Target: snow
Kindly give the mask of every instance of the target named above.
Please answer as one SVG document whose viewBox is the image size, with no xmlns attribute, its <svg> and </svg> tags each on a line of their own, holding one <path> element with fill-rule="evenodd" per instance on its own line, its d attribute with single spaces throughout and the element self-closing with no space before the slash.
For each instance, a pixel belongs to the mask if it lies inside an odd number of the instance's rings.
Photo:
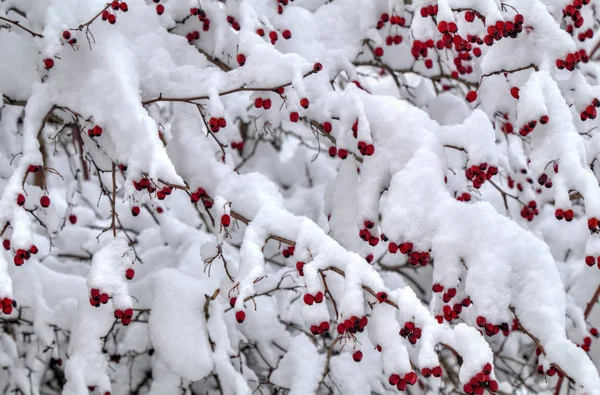
<svg viewBox="0 0 600 395">
<path fill-rule="evenodd" d="M 189 380 L 200 380 L 211 372 L 214 366 L 213 358 L 211 356 L 210 345 L 205 331 L 206 323 L 202 307 L 205 301 L 202 284 L 172 269 L 163 269 L 155 275 L 153 283 L 153 299 L 149 324 L 150 339 L 157 352 L 157 357 L 161 359 L 171 371 Z"/>
<path fill-rule="evenodd" d="M 596 52 L 597 37 L 577 39 L 594 25 L 595 2 L 580 7 L 581 27 L 566 12 L 570 1 L 415 0 L 411 2 L 341 0 L 160 2 L 166 11 L 158 16 L 155 2 L 129 0 L 127 13 L 99 0 L 0 2 L 0 238 L 7 248 L 0 248 L 0 304 L 13 312 L 1 313 L 0 383 L 23 394 L 142 393 L 230 394 L 277 393 L 391 393 L 390 374 L 420 373 L 411 393 L 457 392 L 490 362 L 515 367 L 510 373 L 498 366 L 491 375 L 503 392 L 556 392 L 556 378 L 535 374 L 538 365 L 559 367 L 574 383 L 563 380 L 562 390 L 599 395 L 597 339 L 587 353 L 586 340 L 599 325 L 593 296 L 600 280 L 597 261 L 589 268 L 584 257 L 600 255 L 598 229 L 588 229 L 588 219 L 600 218 L 597 121 L 593 115 L 581 118 L 600 94 L 596 54 L 572 71 L 557 69 L 556 61 L 581 50 Z M 517 12 L 525 18 L 522 33 L 487 44 L 481 43 L 490 27 L 513 21 Z M 411 258 L 392 247 L 407 242 L 430 258 L 425 266 L 411 266 Z M 497 167 L 499 172 L 478 185 L 464 175 L 471 167 Z M 338 334 L 336 326 L 354 317 L 369 319 L 363 332 Z M 454 44 L 444 49 L 438 22 L 456 22 L 459 35 L 449 35 Z M 507 324 L 512 330 L 492 336 L 476 322 L 481 316 L 492 326 Z M 89 294 L 97 289 L 109 296 L 108 306 L 91 307 Z M 422 377 L 420 370 L 444 365 L 443 379 Z M 398 334 L 410 322 L 422 331 L 418 340 Z M 430 42 L 426 57 L 410 53 L 415 41 Z M 13 263 L 18 250 L 36 251 L 20 267 Z M 304 304 L 303 295 L 325 293 L 324 303 Z M 573 221 L 555 219 L 555 209 L 573 210 Z M 117 17 L 115 25 L 96 17 L 105 8 Z M 134 309 L 131 324 L 114 317 L 125 309 Z M 311 335 L 311 325 L 330 324 L 328 333 Z M 375 146 L 374 155 L 361 154 L 359 141 Z M 348 150 L 347 159 L 327 155 L 330 148 Z M 211 131 L 210 118 L 223 118 L 227 125 Z M 200 6 L 211 28 L 189 10 Z M 272 100 L 269 109 L 254 106 L 257 98 Z M 535 202 L 533 219 L 518 214 Z M 135 190 L 142 178 L 158 188 Z M 443 317 L 448 308 L 462 309 L 457 318 Z M 371 222 L 369 244 L 358 235 Z M 538 123 L 526 137 L 518 132 L 533 121 Z M 464 100 L 467 91 L 478 92 L 473 104 Z M 41 208 L 41 196 L 50 196 L 51 207 Z M 220 226 L 223 214 L 232 216 L 229 227 Z M 78 41 L 72 45 L 62 36 L 66 30 Z M 102 136 L 88 136 L 95 126 L 102 127 Z M 433 283 L 444 287 L 443 293 L 429 292 Z M 195 30 L 201 37 L 188 42 L 186 35 Z M 384 48 L 384 56 L 373 57 L 374 47 Z M 437 6 L 436 17 L 420 13 Z M 355 351 L 363 352 L 362 362 L 352 360 Z M 135 279 L 126 279 L 126 270 L 135 269 Z M 165 186 L 174 186 L 169 195 L 160 197 Z M 332 124 L 332 133 L 324 133 L 323 122 Z M 467 21 L 469 11 L 478 12 L 473 23 Z M 241 25 L 237 31 L 227 18 L 231 16 Z M 298 123 L 289 121 L 292 111 L 300 115 Z M 402 26 L 389 20 L 401 16 Z M 43 166 L 30 175 L 30 166 Z"/>
</svg>

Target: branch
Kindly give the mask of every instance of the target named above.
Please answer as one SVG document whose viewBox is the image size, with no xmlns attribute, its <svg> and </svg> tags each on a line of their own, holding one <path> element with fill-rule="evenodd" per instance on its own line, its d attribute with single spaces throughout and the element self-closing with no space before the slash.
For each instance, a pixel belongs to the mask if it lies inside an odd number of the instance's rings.
<svg viewBox="0 0 600 395">
<path fill-rule="evenodd" d="M 41 38 L 45 37 L 42 34 L 38 33 L 35 32 L 23 26 L 17 21 L 5 18 L 6 17 L 0 17 L 0 20 L 10 23 L 18 27 L 32 35 L 33 37 L 37 37 Z"/>
<path fill-rule="evenodd" d="M 157 98 L 152 99 L 141 102 L 144 106 L 158 102 L 164 101 L 167 102 L 183 102 L 192 103 L 198 100 L 205 100 L 209 99 L 209 95 L 203 95 L 187 97 L 163 97 L 161 93 Z M 218 96 L 225 96 L 234 93 L 246 91 L 253 92 L 258 91 L 271 92 L 275 92 L 277 89 L 286 87 L 291 85 L 293 83 L 291 82 L 285 84 L 273 87 L 251 87 L 243 86 L 218 93 Z M 315 73 L 316 71 L 312 70 L 302 76 L 305 78 Z"/>
</svg>

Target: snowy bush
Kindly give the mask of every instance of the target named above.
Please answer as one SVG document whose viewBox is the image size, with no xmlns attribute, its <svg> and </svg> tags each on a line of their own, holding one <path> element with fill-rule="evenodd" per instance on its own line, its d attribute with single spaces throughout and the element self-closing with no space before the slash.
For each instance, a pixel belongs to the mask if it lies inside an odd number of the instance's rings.
<svg viewBox="0 0 600 395">
<path fill-rule="evenodd" d="M 600 266 L 600 140 L 596 118 L 600 100 L 600 42 L 596 39 L 598 0 L 117 0 L 0 0 L 0 234 L 3 247 L 0 254 L 0 390 L 6 394 L 349 394 L 486 394 L 576 393 L 600 395 L 598 338 Z"/>
</svg>

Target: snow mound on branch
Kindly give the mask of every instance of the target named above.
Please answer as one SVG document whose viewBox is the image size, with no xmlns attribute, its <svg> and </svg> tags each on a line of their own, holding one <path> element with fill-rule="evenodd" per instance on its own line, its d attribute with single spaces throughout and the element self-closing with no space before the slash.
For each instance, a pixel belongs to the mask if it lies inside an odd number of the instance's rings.
<svg viewBox="0 0 600 395">
<path fill-rule="evenodd" d="M 173 372 L 189 380 L 199 380 L 207 376 L 212 370 L 214 365 L 206 332 L 206 325 L 203 308 L 205 301 L 204 287 L 203 283 L 190 278 L 173 269 L 164 269 L 156 273 L 153 280 L 153 292 L 154 296 L 149 323 L 150 338 L 158 356 Z"/>
<path fill-rule="evenodd" d="M 289 395 L 299 395 L 316 393 L 325 367 L 325 355 L 319 353 L 312 342 L 304 334 L 300 334 L 291 341 L 288 351 L 280 362 L 278 368 L 271 374 L 271 381 L 275 384 L 282 387 L 290 388 Z"/>
<path fill-rule="evenodd" d="M 580 385 L 589 391 L 599 388 L 600 380 L 592 363 L 575 345 L 566 339 L 565 328 L 566 303 L 561 278 L 548 247 L 531 233 L 523 230 L 516 223 L 497 213 L 489 203 L 464 204 L 451 198 L 443 184 L 443 164 L 435 153 L 421 148 L 403 169 L 393 177 L 388 195 L 388 202 L 384 206 L 384 226 L 394 226 L 406 240 L 419 240 L 426 245 L 432 245 L 435 262 L 434 279 L 443 279 L 442 284 L 449 287 L 457 285 L 459 278 L 466 283 L 465 290 L 473 301 L 475 316 L 482 315 L 491 323 L 512 322 L 511 308 L 524 327 L 545 347 L 551 362 L 558 364 Z M 461 382 L 469 376 L 461 374 Z"/>
</svg>

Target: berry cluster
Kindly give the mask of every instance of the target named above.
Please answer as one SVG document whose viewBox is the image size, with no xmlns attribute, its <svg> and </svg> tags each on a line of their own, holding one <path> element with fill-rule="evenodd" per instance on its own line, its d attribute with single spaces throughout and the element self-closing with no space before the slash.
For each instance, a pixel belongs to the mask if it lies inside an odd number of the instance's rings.
<svg viewBox="0 0 600 395">
<path fill-rule="evenodd" d="M 68 44 L 73 45 L 77 43 L 77 39 L 73 37 L 72 36 L 71 32 L 67 30 L 66 30 L 62 32 L 62 37 Z"/>
<path fill-rule="evenodd" d="M 497 381 L 493 380 L 490 376 L 492 372 L 492 365 L 488 362 L 483 368 L 481 372 L 477 373 L 470 381 L 463 386 L 464 392 L 468 394 L 475 394 L 477 395 L 484 394 L 486 388 L 488 388 L 491 393 L 495 393 L 498 389 L 499 386 Z"/>
<path fill-rule="evenodd" d="M 399 26 L 404 27 L 406 23 L 406 19 L 403 17 L 398 15 L 394 15 L 394 11 L 391 16 L 387 13 L 382 13 L 380 17 L 380 19 L 377 24 L 377 29 L 380 30 L 384 27 L 385 27 L 385 25 L 389 20 L 390 25 L 394 26 L 395 25 Z"/>
<path fill-rule="evenodd" d="M 294 246 L 290 246 L 286 248 L 282 251 L 283 258 L 289 258 L 289 257 L 294 255 L 295 251 L 295 247 Z"/>
<path fill-rule="evenodd" d="M 559 208 L 555 210 L 555 215 L 556 219 L 560 220 L 564 219 L 568 222 L 572 221 L 574 217 L 574 213 L 572 209 L 570 209 L 564 210 Z"/>
<path fill-rule="evenodd" d="M 591 105 L 588 105 L 585 109 L 585 110 L 580 113 L 580 118 L 582 121 L 586 121 L 588 119 L 592 119 L 592 120 L 596 118 L 597 114 L 596 108 L 600 107 L 600 101 L 598 98 L 594 98 Z"/>
<path fill-rule="evenodd" d="M 364 329 L 368 323 L 368 318 L 365 316 L 359 319 L 359 318 L 355 316 L 351 316 L 351 317 L 343 322 L 338 324 L 337 329 L 338 334 L 342 335 L 346 334 L 349 336 L 355 333 L 364 331 Z"/>
<path fill-rule="evenodd" d="M 203 204 L 206 209 L 211 209 L 214 203 L 209 197 L 206 192 L 203 188 L 199 187 L 196 191 L 190 194 L 190 199 L 192 203 L 196 203 L 202 199 Z"/>
<path fill-rule="evenodd" d="M 472 199 L 471 194 L 467 192 L 463 192 L 463 193 L 457 196 L 456 199 L 457 201 L 468 202 Z"/>
<path fill-rule="evenodd" d="M 591 0 L 574 0 L 571 4 L 567 5 L 563 10 L 563 17 L 570 17 L 573 22 L 575 27 L 579 28 L 583 26 L 584 20 L 579 10 L 585 5 L 589 4 Z"/>
<path fill-rule="evenodd" d="M 543 365 L 539 365 L 537 369 L 537 373 L 541 375 L 547 374 L 547 375 L 551 377 L 557 374 L 558 374 L 558 377 L 563 377 L 564 373 L 560 370 L 559 370 L 553 365 L 551 365 L 549 369 L 545 372 Z"/>
<path fill-rule="evenodd" d="M 16 301 L 11 299 L 11 298 L 6 297 L 2 299 L 0 299 L 0 304 L 2 313 L 8 315 L 12 313 L 13 309 L 13 307 L 16 307 Z"/>
<path fill-rule="evenodd" d="M 547 188 L 551 188 L 553 185 L 552 181 L 546 173 L 542 173 L 538 178 L 538 180 L 537 180 L 539 184 L 544 186 Z"/>
<path fill-rule="evenodd" d="M 537 125 L 538 121 L 536 120 L 532 120 L 527 123 L 525 123 L 519 131 L 519 134 L 524 137 L 530 134 L 534 129 Z M 547 124 L 549 122 L 549 118 L 546 114 L 540 118 L 539 123 L 543 125 Z"/>
<path fill-rule="evenodd" d="M 186 38 L 189 43 L 191 43 L 194 41 L 199 39 L 200 37 L 200 33 L 196 30 L 191 32 L 186 35 Z"/>
<path fill-rule="evenodd" d="M 101 304 L 105 304 L 109 302 L 110 296 L 106 293 L 102 292 L 97 288 L 92 288 L 90 291 L 90 302 L 91 306 L 95 307 L 99 307 Z"/>
<path fill-rule="evenodd" d="M 102 127 L 95 125 L 93 128 L 89 129 L 88 130 L 88 135 L 90 138 L 97 137 L 101 136 L 103 131 Z"/>
<path fill-rule="evenodd" d="M 367 220 L 365 220 L 363 225 L 365 226 L 359 231 L 359 237 L 363 240 L 367 242 L 372 246 L 376 246 L 379 242 L 379 237 L 374 236 L 370 233 L 372 232 L 369 230 L 374 228 L 374 222 Z"/>
<path fill-rule="evenodd" d="M 409 242 L 404 242 L 399 244 L 399 245 L 391 241 L 388 245 L 388 251 L 393 254 L 397 253 L 399 251 L 405 255 L 409 255 L 408 263 L 413 266 L 426 266 L 429 261 L 429 252 L 426 251 L 422 252 L 417 251 L 413 251 L 413 243 Z"/>
<path fill-rule="evenodd" d="M 533 221 L 534 217 L 539 214 L 536 201 L 531 200 L 528 204 L 523 206 L 520 213 L 521 217 L 525 219 L 530 222 Z"/>
<path fill-rule="evenodd" d="M 270 109 L 272 104 L 271 99 L 267 98 L 264 99 L 259 97 L 260 98 L 256 98 L 254 104 L 256 108 L 263 108 L 266 110 Z"/>
<path fill-rule="evenodd" d="M 556 62 L 556 66 L 559 70 L 566 69 L 570 71 L 573 71 L 578 63 L 583 61 L 583 57 L 579 51 L 576 51 L 576 52 L 568 54 L 565 58 L 566 59 L 557 59 Z"/>
<path fill-rule="evenodd" d="M 290 3 L 288 2 L 291 1 L 293 2 L 295 0 L 277 0 L 278 6 L 278 14 L 283 14 L 284 8 L 282 8 L 286 6 Z"/>
<path fill-rule="evenodd" d="M 244 141 L 240 141 L 238 142 L 233 142 L 230 144 L 232 149 L 236 149 L 240 151 L 242 151 L 244 147 Z"/>
<path fill-rule="evenodd" d="M 396 386 L 399 391 L 405 391 L 408 385 L 412 385 L 416 384 L 417 380 L 417 375 L 413 370 L 402 377 L 398 374 L 394 374 L 390 375 L 388 381 L 391 386 Z"/>
<path fill-rule="evenodd" d="M 122 2 L 117 0 L 115 0 L 110 3 L 110 6 L 105 9 L 101 14 L 101 20 L 107 21 L 111 24 L 115 24 L 117 19 L 116 13 L 117 11 L 128 12 L 128 6 L 126 2 Z M 163 9 L 164 12 L 164 6 Z"/>
<path fill-rule="evenodd" d="M 441 366 L 435 366 L 437 367 L 430 368 L 426 367 L 422 368 L 421 372 L 424 377 L 428 378 L 432 376 L 438 378 L 442 376 L 442 370 Z"/>
<path fill-rule="evenodd" d="M 431 5 L 425 6 L 420 9 L 420 15 L 425 18 L 429 16 L 436 16 L 438 12 L 438 6 L 437 4 L 435 5 Z"/>
<path fill-rule="evenodd" d="M 318 303 L 316 304 L 322 303 L 324 299 L 324 295 L 323 292 L 319 291 L 318 293 L 314 295 L 310 294 L 305 294 L 303 298 L 304 303 L 307 305 L 313 305 L 313 303 Z"/>
<path fill-rule="evenodd" d="M 24 261 L 29 260 L 31 256 L 37 254 L 39 250 L 34 244 L 28 250 L 22 249 L 17 249 L 14 256 L 13 261 L 16 266 L 20 266 L 24 264 Z M 6 250 L 10 249 L 10 240 L 4 240 L 3 245 Z"/>
<path fill-rule="evenodd" d="M 586 39 L 590 39 L 593 38 L 594 34 L 593 30 L 590 28 L 584 32 L 580 32 L 577 37 L 580 42 L 584 42 Z"/>
<path fill-rule="evenodd" d="M 514 17 L 513 22 L 509 21 L 498 21 L 493 25 L 487 26 L 487 31 L 488 35 L 484 37 L 483 41 L 486 45 L 491 46 L 494 41 L 498 41 L 505 37 L 516 38 L 518 34 L 523 30 L 524 18 L 522 14 L 516 14 Z"/>
<path fill-rule="evenodd" d="M 421 337 L 422 329 L 416 326 L 414 322 L 408 322 L 405 323 L 403 328 L 400 329 L 399 334 L 401 336 L 408 339 L 409 342 L 414 345 Z"/>
<path fill-rule="evenodd" d="M 212 117 L 209 120 L 209 125 L 210 129 L 213 133 L 217 133 L 222 128 L 226 127 L 227 123 L 225 119 L 221 117 L 222 118 L 218 118 Z"/>
<path fill-rule="evenodd" d="M 348 151 L 345 149 L 338 149 L 334 146 L 331 146 L 328 150 L 328 152 L 329 156 L 333 158 L 334 157 L 337 155 L 340 159 L 346 159 L 348 156 Z"/>
<path fill-rule="evenodd" d="M 487 322 L 486 318 L 482 316 L 478 316 L 476 319 L 476 324 L 485 331 L 487 336 L 491 337 L 497 334 L 501 331 L 503 332 L 504 336 L 508 336 L 510 332 L 510 328 L 508 323 L 503 323 L 499 325 L 495 325 L 491 323 Z"/>
<path fill-rule="evenodd" d="M 117 308 L 114 312 L 114 317 L 121 320 L 121 323 L 125 326 L 129 325 L 131 322 L 133 315 L 133 309 L 129 308 L 124 310 L 118 309 Z"/>
<path fill-rule="evenodd" d="M 206 14 L 204 10 L 199 8 L 193 7 L 195 8 L 190 8 L 190 14 L 194 16 L 198 16 L 199 21 L 203 23 L 203 31 L 208 31 L 210 28 L 210 19 L 206 17 Z"/>
<path fill-rule="evenodd" d="M 492 177 L 498 173 L 498 168 L 494 166 L 489 166 L 485 162 L 478 165 L 473 165 L 465 170 L 465 175 L 467 179 L 473 182 L 473 187 L 479 189 L 484 184 L 486 180 L 490 180 Z"/>
<path fill-rule="evenodd" d="M 323 334 L 329 331 L 330 327 L 330 323 L 326 321 L 322 321 L 319 325 L 312 325 L 310 326 L 310 330 L 313 335 L 318 335 Z"/>
<path fill-rule="evenodd" d="M 239 31 L 240 29 L 241 28 L 239 23 L 234 16 L 229 15 L 226 19 L 227 21 L 230 25 L 235 31 Z"/>
</svg>

